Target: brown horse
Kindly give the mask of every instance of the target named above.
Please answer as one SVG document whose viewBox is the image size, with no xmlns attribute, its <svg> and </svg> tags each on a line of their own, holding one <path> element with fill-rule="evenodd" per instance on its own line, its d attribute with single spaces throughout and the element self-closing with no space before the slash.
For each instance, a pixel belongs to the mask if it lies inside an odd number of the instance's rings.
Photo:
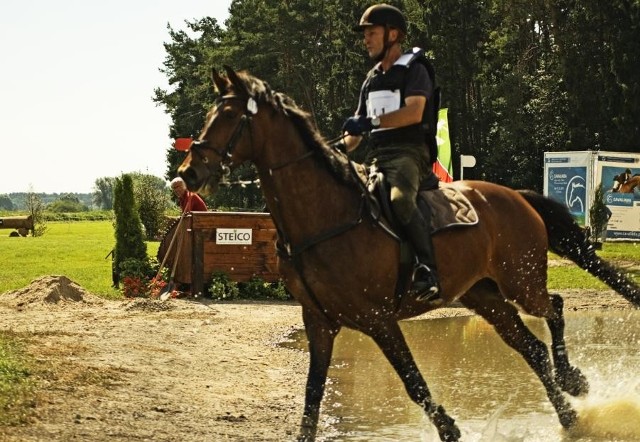
<svg viewBox="0 0 640 442">
<path fill-rule="evenodd" d="M 372 337 L 400 377 L 411 399 L 421 407 L 436 427 L 442 440 L 458 441 L 461 434 L 453 419 L 434 401 L 403 337 L 398 322 L 436 307 L 405 294 L 399 299 L 393 294 L 399 277 L 400 243 L 365 212 L 363 188 L 344 155 L 330 148 L 313 127 L 308 116 L 283 94 L 273 92 L 265 82 L 226 67 L 226 78 L 213 73 L 213 81 L 221 95 L 207 116 L 205 127 L 178 171 L 191 190 L 203 193 L 215 192 L 219 182 L 233 167 L 250 160 L 256 166 L 266 201 L 278 231 L 279 268 L 288 289 L 300 303 L 311 355 L 304 409 L 298 440 L 314 440 L 334 339 L 342 327 L 354 328 Z M 474 205 L 480 218 L 476 226 L 444 230 L 433 237 L 441 278 L 442 296 L 445 305 L 458 300 L 487 320 L 507 344 L 521 354 L 540 379 L 563 427 L 571 427 L 578 418 L 562 391 L 575 395 L 586 393 L 588 385 L 580 371 L 570 365 L 564 343 L 563 298 L 547 293 L 547 248 L 575 261 L 635 304 L 640 306 L 640 288 L 596 256 L 582 231 L 563 206 L 532 192 L 518 192 L 487 182 L 465 181 L 446 184 L 460 189 Z M 531 333 L 520 318 L 516 305 L 527 313 L 545 318 L 551 333 L 551 351 Z"/>
<path fill-rule="evenodd" d="M 640 174 L 635 174 L 628 180 L 622 184 L 618 190 L 619 193 L 634 193 L 635 188 L 639 185 L 640 185 Z"/>
</svg>

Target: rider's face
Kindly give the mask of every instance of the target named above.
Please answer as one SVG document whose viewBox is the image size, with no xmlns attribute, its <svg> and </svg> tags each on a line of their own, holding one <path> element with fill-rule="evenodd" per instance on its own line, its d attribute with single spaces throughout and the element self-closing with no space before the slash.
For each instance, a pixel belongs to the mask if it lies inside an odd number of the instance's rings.
<svg viewBox="0 0 640 442">
<path fill-rule="evenodd" d="M 375 25 L 373 26 L 369 26 L 364 29 L 364 38 L 363 42 L 370 58 L 375 60 L 381 53 L 384 49 L 384 27 L 379 25 Z"/>
</svg>

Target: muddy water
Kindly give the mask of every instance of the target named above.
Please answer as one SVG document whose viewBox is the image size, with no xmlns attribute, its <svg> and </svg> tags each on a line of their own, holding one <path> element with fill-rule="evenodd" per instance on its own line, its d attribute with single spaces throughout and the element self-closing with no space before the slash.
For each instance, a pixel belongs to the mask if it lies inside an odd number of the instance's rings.
<svg viewBox="0 0 640 442">
<path fill-rule="evenodd" d="M 413 353 L 435 399 L 443 405 L 459 424 L 465 441 L 533 441 L 640 441 L 640 312 L 617 311 L 604 313 L 567 313 L 566 339 L 571 360 L 587 377 L 591 386 L 590 394 L 582 399 L 572 400 L 581 417 L 577 432 L 567 433 L 563 431 L 539 381 L 521 358 L 503 343 L 490 326 L 478 317 L 467 317 L 403 322 L 402 327 Z M 337 339 L 327 392 L 323 405 L 323 420 L 320 432 L 324 440 L 357 441 L 439 440 L 435 431 L 423 415 L 421 409 L 410 401 L 395 373 L 370 338 L 345 329 Z M 546 342 L 550 340 L 545 323 L 539 319 L 527 318 L 526 322 L 535 334 Z"/>
</svg>

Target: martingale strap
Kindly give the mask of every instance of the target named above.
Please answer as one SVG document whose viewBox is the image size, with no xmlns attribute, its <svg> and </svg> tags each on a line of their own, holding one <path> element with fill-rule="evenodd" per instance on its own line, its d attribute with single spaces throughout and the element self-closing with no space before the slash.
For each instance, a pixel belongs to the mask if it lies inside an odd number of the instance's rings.
<svg viewBox="0 0 640 442">
<path fill-rule="evenodd" d="M 309 284 L 305 275 L 302 255 L 305 251 L 322 242 L 345 233 L 358 225 L 362 222 L 365 206 L 366 197 L 363 195 L 360 206 L 358 218 L 354 220 L 313 236 L 293 248 L 286 238 L 283 231 L 276 225 L 278 235 L 278 239 L 276 243 L 276 253 L 283 259 L 291 261 L 309 298 L 317 310 L 319 314 L 325 318 L 329 323 L 335 323 L 335 320 L 330 317 L 313 290 Z M 350 325 L 357 328 L 357 324 L 343 317 L 344 325 Z"/>
<path fill-rule="evenodd" d="M 296 246 L 292 246 L 286 239 L 282 242 L 278 241 L 276 245 L 276 251 L 280 257 L 290 259 L 296 257 L 316 245 L 320 243 L 347 232 L 362 223 L 365 204 L 365 198 L 361 198 L 360 205 L 358 212 L 358 218 L 325 231 L 306 239 Z M 280 237 L 284 238 L 283 232 L 279 231 Z"/>
</svg>

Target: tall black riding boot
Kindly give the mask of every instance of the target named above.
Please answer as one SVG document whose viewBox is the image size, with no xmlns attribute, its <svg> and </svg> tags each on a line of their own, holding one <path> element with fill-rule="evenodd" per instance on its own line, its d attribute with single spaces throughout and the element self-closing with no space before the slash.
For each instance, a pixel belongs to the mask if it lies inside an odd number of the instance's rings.
<svg viewBox="0 0 640 442">
<path fill-rule="evenodd" d="M 418 260 L 413 272 L 411 293 L 416 294 L 418 300 L 423 301 L 432 301 L 439 298 L 440 286 L 439 286 L 433 246 L 430 231 L 430 226 L 426 219 L 417 208 L 413 213 L 410 222 L 403 226 L 405 232 L 414 246 Z"/>
</svg>

